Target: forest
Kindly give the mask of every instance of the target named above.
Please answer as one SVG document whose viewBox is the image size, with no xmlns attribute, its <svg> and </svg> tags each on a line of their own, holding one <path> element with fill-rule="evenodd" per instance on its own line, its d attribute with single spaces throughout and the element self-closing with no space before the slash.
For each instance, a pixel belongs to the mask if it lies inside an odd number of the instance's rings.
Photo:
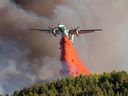
<svg viewBox="0 0 128 96">
<path fill-rule="evenodd" d="M 74 78 L 70 77 L 63 78 L 53 81 L 49 81 L 46 83 L 39 83 L 35 84 L 30 87 L 22 89 L 23 90 L 16 91 L 10 96 L 128 96 L 128 73 L 126 71 L 122 71 L 118 72 L 112 71 L 114 72 L 99 74 L 91 74 L 87 76 L 83 76 L 81 75 L 77 77 Z M 7 93 L 6 96 L 9 96 Z"/>
</svg>

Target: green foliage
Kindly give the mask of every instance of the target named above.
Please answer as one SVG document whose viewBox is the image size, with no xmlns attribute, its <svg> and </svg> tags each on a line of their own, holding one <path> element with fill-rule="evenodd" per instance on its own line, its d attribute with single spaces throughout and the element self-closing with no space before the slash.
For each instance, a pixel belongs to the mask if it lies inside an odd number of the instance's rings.
<svg viewBox="0 0 128 96">
<path fill-rule="evenodd" d="M 104 73 L 100 75 L 96 74 L 91 75 L 87 76 L 83 76 L 81 75 L 75 78 L 71 78 L 71 77 L 64 78 L 60 80 L 48 82 L 49 83 L 36 84 L 28 88 L 24 88 L 24 89 L 19 91 L 15 91 L 13 95 L 11 96 L 128 96 L 128 73 L 124 71 L 118 72 L 112 71 L 114 72 L 108 73 Z"/>
</svg>

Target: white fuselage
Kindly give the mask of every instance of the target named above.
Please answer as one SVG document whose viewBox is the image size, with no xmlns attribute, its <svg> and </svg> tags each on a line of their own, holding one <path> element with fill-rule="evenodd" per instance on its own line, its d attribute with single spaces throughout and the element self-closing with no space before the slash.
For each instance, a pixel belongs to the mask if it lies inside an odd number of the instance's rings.
<svg viewBox="0 0 128 96">
<path fill-rule="evenodd" d="M 74 38 L 74 35 L 69 34 L 69 30 L 66 29 L 65 25 L 61 24 L 58 25 L 58 29 L 61 33 L 61 36 L 64 37 L 65 36 L 71 40 L 72 42 Z"/>
</svg>

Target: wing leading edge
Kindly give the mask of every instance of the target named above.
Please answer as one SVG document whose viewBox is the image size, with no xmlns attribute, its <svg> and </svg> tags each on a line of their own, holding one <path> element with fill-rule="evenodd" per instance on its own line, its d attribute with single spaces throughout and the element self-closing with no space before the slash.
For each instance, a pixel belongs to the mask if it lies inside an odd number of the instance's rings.
<svg viewBox="0 0 128 96">
<path fill-rule="evenodd" d="M 29 29 L 32 30 L 43 31 L 51 32 L 50 31 L 52 30 L 48 29 Z"/>
<path fill-rule="evenodd" d="M 48 33 L 56 31 L 55 32 L 55 34 L 60 34 L 59 30 L 49 29 L 29 29 L 31 30 L 40 31 L 44 31 Z"/>
<path fill-rule="evenodd" d="M 97 31 L 102 31 L 102 29 L 90 29 L 88 30 L 78 30 L 79 34 L 90 33 Z M 76 34 L 75 30 L 69 30 L 69 34 Z"/>
<path fill-rule="evenodd" d="M 97 31 L 102 31 L 102 29 L 90 29 L 86 30 L 78 30 L 78 32 L 79 34 L 90 33 Z M 30 30 L 43 31 L 44 31 L 48 33 L 53 32 L 53 29 L 30 29 Z M 76 34 L 76 30 L 69 30 L 69 34 Z M 59 30 L 55 30 L 55 34 L 60 34 L 60 31 Z"/>
</svg>

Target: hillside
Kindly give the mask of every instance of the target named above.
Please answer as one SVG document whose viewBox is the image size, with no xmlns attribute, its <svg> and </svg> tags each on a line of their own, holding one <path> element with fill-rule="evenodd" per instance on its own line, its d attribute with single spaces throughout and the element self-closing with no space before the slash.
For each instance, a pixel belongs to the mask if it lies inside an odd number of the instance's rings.
<svg viewBox="0 0 128 96">
<path fill-rule="evenodd" d="M 94 74 L 87 76 L 81 76 L 74 78 L 69 77 L 65 78 L 55 81 L 51 81 L 47 83 L 44 83 L 36 84 L 28 88 L 24 88 L 24 89 L 19 91 L 15 91 L 13 95 L 11 96 L 128 96 L 128 73 L 124 71 L 118 72 L 112 71 L 114 72 L 109 73 L 105 73 L 98 75 L 99 74 Z"/>
</svg>

